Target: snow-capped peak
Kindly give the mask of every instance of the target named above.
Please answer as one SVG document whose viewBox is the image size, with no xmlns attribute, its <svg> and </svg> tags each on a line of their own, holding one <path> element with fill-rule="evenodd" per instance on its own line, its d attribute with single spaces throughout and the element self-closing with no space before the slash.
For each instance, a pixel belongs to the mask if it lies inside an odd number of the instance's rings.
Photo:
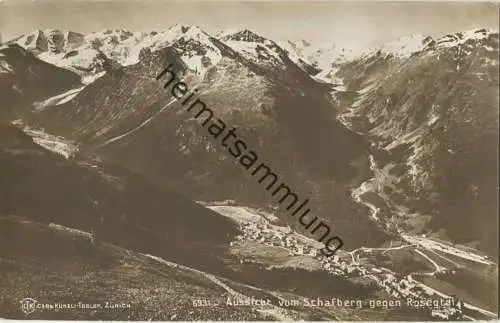
<svg viewBox="0 0 500 323">
<path fill-rule="evenodd" d="M 414 35 L 402 37 L 395 41 L 387 43 L 380 48 L 381 52 L 387 54 L 391 54 L 397 57 L 406 57 L 425 48 L 428 44 L 432 42 L 432 38 L 428 37 L 418 34 L 414 34 Z"/>
<path fill-rule="evenodd" d="M 270 66 L 284 68 L 285 64 L 284 58 L 288 53 L 275 42 L 257 34 L 254 32 L 247 29 L 243 30 L 229 30 L 224 32 L 218 33 L 218 38 L 230 47 L 241 54 L 242 56 L 251 61 Z"/>
<path fill-rule="evenodd" d="M 267 39 L 263 37 L 252 31 L 248 29 L 244 29 L 244 30 L 237 31 L 233 30 L 227 32 L 223 32 L 219 37 L 221 40 L 226 41 L 238 41 L 243 42 L 264 43 Z"/>
<path fill-rule="evenodd" d="M 139 61 L 139 55 L 142 49 L 147 48 L 154 52 L 169 46 L 174 46 L 185 55 L 191 58 L 195 55 L 194 50 L 198 54 L 203 56 L 202 53 L 215 52 L 215 54 L 220 54 L 217 48 L 212 44 L 211 37 L 197 26 L 189 26 L 177 24 L 164 31 L 160 32 L 132 32 L 123 30 L 99 32 L 87 35 L 86 40 L 95 43 L 97 48 L 107 56 L 124 66 L 134 64 Z M 201 67 L 200 63 L 192 69 L 199 69 L 196 67 Z M 186 62 L 189 68 L 189 62 Z"/>
<path fill-rule="evenodd" d="M 167 30 L 167 32 L 177 38 L 184 37 L 195 39 L 207 39 L 211 36 L 205 32 L 198 26 L 194 26 L 178 24 L 175 24 Z"/>
<path fill-rule="evenodd" d="M 388 43 L 381 47 L 380 49 L 382 53 L 391 54 L 398 57 L 404 57 L 426 49 L 441 49 L 448 48 L 464 44 L 469 42 L 482 40 L 495 35 L 498 37 L 498 32 L 495 32 L 484 29 L 475 29 L 467 31 L 459 32 L 446 35 L 437 39 L 436 40 L 429 36 L 425 37 L 421 35 L 415 35 L 407 37 L 403 37 L 396 41 Z"/>
<path fill-rule="evenodd" d="M 352 42 L 350 43 L 346 42 L 338 43 L 324 42 L 313 45 L 304 40 L 299 40 L 297 41 L 288 41 L 279 44 L 288 51 L 291 58 L 295 61 L 299 59 L 321 70 L 326 70 L 338 65 L 355 59 L 361 56 L 367 49 L 358 43 Z"/>
<path fill-rule="evenodd" d="M 436 40 L 437 46 L 441 48 L 446 48 L 456 46 L 467 42 L 472 40 L 473 41 L 482 40 L 494 36 L 498 37 L 498 31 L 493 31 L 485 29 L 473 29 L 462 32 L 459 32 L 451 34 L 448 34 Z"/>
<path fill-rule="evenodd" d="M 154 52 L 171 45 L 179 51 L 188 68 L 200 72 L 209 65 L 215 64 L 221 58 L 221 54 L 217 47 L 212 43 L 213 38 L 198 27 L 177 24 L 164 31 L 160 32 L 137 32 L 121 29 L 93 32 L 86 35 L 72 32 L 65 32 L 53 29 L 37 30 L 14 40 L 19 45 L 37 54 L 41 59 L 58 66 L 69 69 L 85 77 L 100 75 L 106 70 L 106 66 L 120 65 L 125 66 L 137 63 L 142 49 L 147 48 Z"/>
</svg>

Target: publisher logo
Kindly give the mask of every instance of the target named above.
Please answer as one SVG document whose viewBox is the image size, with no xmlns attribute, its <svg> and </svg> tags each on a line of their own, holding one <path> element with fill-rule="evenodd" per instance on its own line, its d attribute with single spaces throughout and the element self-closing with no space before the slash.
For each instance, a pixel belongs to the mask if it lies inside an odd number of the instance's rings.
<svg viewBox="0 0 500 323">
<path fill-rule="evenodd" d="M 30 298 L 25 298 L 20 301 L 21 306 L 21 310 L 23 311 L 25 315 L 28 315 L 34 312 L 36 308 L 36 306 L 38 302 L 37 300 Z"/>
</svg>

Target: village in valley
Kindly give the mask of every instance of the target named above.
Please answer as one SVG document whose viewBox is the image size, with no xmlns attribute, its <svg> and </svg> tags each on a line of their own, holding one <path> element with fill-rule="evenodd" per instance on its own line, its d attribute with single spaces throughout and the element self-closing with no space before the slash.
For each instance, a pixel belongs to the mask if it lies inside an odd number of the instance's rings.
<svg viewBox="0 0 500 323">
<path fill-rule="evenodd" d="M 438 320 L 454 320 L 473 319 L 463 313 L 464 307 L 464 302 L 454 296 L 445 295 L 414 279 L 412 274 L 404 275 L 396 273 L 386 268 L 363 264 L 359 260 L 356 251 L 348 253 L 344 252 L 342 256 L 336 255 L 325 257 L 314 242 L 305 240 L 304 236 L 297 234 L 289 227 L 282 227 L 270 224 L 266 221 L 243 221 L 239 218 L 240 228 L 244 233 L 237 237 L 237 241 L 232 242 L 231 246 L 250 241 L 270 247 L 277 247 L 285 249 L 290 256 L 309 256 L 317 260 L 323 270 L 333 275 L 349 278 L 359 277 L 368 279 L 375 283 L 381 290 L 385 291 L 392 304 L 407 306 L 426 311 Z"/>
</svg>

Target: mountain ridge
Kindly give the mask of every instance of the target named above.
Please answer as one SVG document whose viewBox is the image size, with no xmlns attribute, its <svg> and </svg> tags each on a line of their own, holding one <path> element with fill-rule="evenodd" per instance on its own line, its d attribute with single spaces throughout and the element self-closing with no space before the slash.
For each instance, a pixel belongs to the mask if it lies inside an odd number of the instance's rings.
<svg viewBox="0 0 500 323">
<path fill-rule="evenodd" d="M 0 169 L 5 170 L 0 183 L 0 195 L 8 198 L 0 206 L 1 238 L 7 242 L 19 233 L 14 252 L 0 244 L 0 274 L 19 279 L 0 279 L 13 298 L 0 297 L 0 310 L 23 314 L 12 306 L 27 286 L 40 286 L 41 290 L 56 290 L 60 284 L 81 287 L 81 282 L 64 275 L 48 282 L 31 269 L 34 261 L 53 269 L 52 260 L 68 266 L 78 251 L 84 252 L 77 262 L 101 273 L 115 278 L 117 270 L 142 279 L 141 289 L 156 286 L 140 272 L 164 272 L 153 279 L 186 289 L 186 280 L 202 275 L 206 281 L 195 280 L 193 288 L 208 294 L 207 286 L 228 295 L 259 295 L 274 298 L 331 296 L 362 299 L 459 298 L 464 301 L 462 309 L 452 306 L 438 309 L 349 309 L 321 311 L 314 309 L 281 312 L 271 307 L 254 312 L 231 312 L 230 318 L 293 317 L 299 319 L 410 319 L 453 318 L 484 319 L 496 316 L 498 302 L 492 286 L 497 284 L 497 220 L 498 82 L 498 33 L 481 30 L 454 33 L 435 39 L 413 35 L 356 57 L 335 44 L 318 53 L 314 44 L 275 42 L 249 30 L 238 30 L 210 36 L 198 27 L 178 24 L 165 31 L 148 33 L 123 30 L 106 30 L 85 35 L 56 30 L 40 31 L 18 40 L 30 49 L 10 41 L 0 47 Z M 330 260 L 319 259 L 312 239 L 242 167 L 207 133 L 157 77 L 168 66 L 172 66 L 178 82 L 183 81 L 214 114 L 229 125 L 297 195 L 310 198 L 311 216 L 323 219 L 346 244 Z M 33 251 L 30 236 L 46 246 L 59 245 L 66 258 L 52 255 L 41 261 Z M 181 318 L 198 318 L 179 303 L 187 299 L 177 297 Z M 315 65 L 308 53 L 317 53 L 321 59 Z M 170 311 L 157 311 L 163 318 L 172 319 Z M 155 309 L 139 307 L 146 314 Z M 102 289 L 91 290 L 104 297 Z M 256 289 L 249 285 L 259 280 Z"/>
<path fill-rule="evenodd" d="M 73 140 L 83 141 L 87 148 L 82 154 L 111 154 L 116 162 L 125 162 L 136 171 L 149 173 L 153 169 L 168 173 L 159 163 L 145 169 L 140 158 L 129 156 L 130 145 L 143 151 L 148 144 L 140 144 L 153 133 L 163 142 L 166 135 L 158 133 L 159 129 L 177 129 L 171 135 L 179 139 L 178 147 L 171 147 L 168 154 L 176 154 L 180 161 L 197 153 L 218 152 L 210 143 L 206 148 L 201 137 L 186 140 L 186 133 L 191 131 L 192 124 L 180 125 L 167 118 L 161 107 L 169 101 L 158 89 L 153 90 L 151 81 L 146 81 L 169 62 L 177 62 L 182 76 L 191 82 L 190 87 L 199 87 L 207 103 L 216 108 L 218 113 L 244 129 L 243 133 L 267 154 L 271 155 L 278 168 L 286 169 L 285 174 L 294 167 L 283 157 L 287 152 L 272 151 L 263 142 L 287 142 L 285 138 L 276 141 L 276 130 L 282 127 L 299 138 L 295 143 L 286 143 L 304 150 L 294 163 L 319 180 L 326 175 L 335 181 L 351 181 L 344 194 L 370 173 L 369 148 L 364 134 L 357 139 L 343 127 L 352 127 L 353 113 L 363 100 L 365 88 L 356 95 L 357 87 L 364 82 L 363 78 L 353 82 L 345 72 L 357 65 L 379 68 L 363 77 L 385 75 L 387 69 L 412 60 L 416 64 L 461 46 L 466 49 L 496 35 L 486 30 L 474 30 L 469 32 L 449 34 L 437 41 L 421 36 L 410 37 L 385 46 L 385 50 L 372 51 L 351 62 L 345 62 L 327 73 L 323 71 L 314 76 L 287 56 L 288 52 L 277 44 L 248 30 L 234 31 L 217 35 L 222 41 L 208 35 L 198 27 L 177 25 L 148 43 L 154 48 L 163 48 L 157 52 L 147 47 L 141 48 L 139 63 L 111 69 L 94 83 L 89 85 L 68 102 L 37 113 L 35 119 L 44 116 L 40 125 L 50 128 L 56 119 L 67 125 L 69 120 L 74 123 L 66 134 Z M 145 104 L 133 101 L 135 97 L 129 95 L 128 84 L 137 83 L 134 92 L 148 88 L 141 96 L 149 97 Z M 200 70 L 193 67 L 192 60 L 206 57 L 207 51 L 218 55 L 216 60 L 211 60 Z M 130 31 L 119 30 L 101 33 L 110 39 L 119 34 L 130 39 L 136 37 Z M 315 120 L 331 130 L 325 131 L 301 125 L 302 120 Z M 121 99 L 103 92 L 103 88 L 117 88 L 125 97 Z M 319 138 L 336 138 L 336 141 L 311 147 L 309 143 Z M 326 151 L 322 146 L 337 146 L 344 156 Z M 328 163 L 313 161 L 315 155 L 327 156 Z M 151 104 L 161 115 L 144 112 Z M 227 163 L 222 153 L 215 164 Z M 124 110 L 122 105 L 108 105 L 114 101 L 130 106 Z M 57 125 L 51 132 L 59 134 L 63 127 Z M 306 110 L 299 105 L 309 106 L 313 101 L 315 107 Z M 91 106 L 87 101 L 93 97 L 97 98 Z M 137 73 L 143 73 L 146 78 L 136 77 Z M 308 132 L 307 140 L 299 137 Z M 333 89 L 331 85 L 332 78 L 336 80 Z M 332 178 L 332 169 L 343 169 L 335 172 Z M 344 110 L 347 102 L 353 105 Z M 237 86 L 243 79 L 245 86 Z M 403 49 L 402 55 L 393 55 Z M 165 42 L 164 35 L 172 38 Z M 306 186 L 305 191 L 310 191 L 312 187 Z M 346 99 L 357 96 L 359 100 Z M 352 209 L 348 202 L 345 209 Z M 400 43 L 412 45 L 407 48 Z M 355 193 L 354 201 L 360 197 Z M 358 166 L 353 166 L 355 158 Z M 220 172 L 211 171 L 225 177 Z M 162 98 L 155 102 L 154 97 Z"/>
</svg>

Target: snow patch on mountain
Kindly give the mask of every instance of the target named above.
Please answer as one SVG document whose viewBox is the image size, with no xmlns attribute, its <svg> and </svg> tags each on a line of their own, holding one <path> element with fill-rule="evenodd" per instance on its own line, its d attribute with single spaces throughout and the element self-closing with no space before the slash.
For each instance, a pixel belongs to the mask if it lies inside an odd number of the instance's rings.
<svg viewBox="0 0 500 323">
<path fill-rule="evenodd" d="M 93 74 L 91 73 L 92 74 L 83 75 L 81 79 L 81 82 L 86 85 L 93 83 L 96 80 L 106 74 L 106 72 L 105 71 L 101 71 L 101 72 Z"/>
<path fill-rule="evenodd" d="M 81 92 L 84 88 L 85 87 L 80 87 L 78 88 L 69 90 L 69 91 L 63 93 L 49 98 L 40 102 L 36 102 L 35 101 L 34 106 L 36 110 L 42 110 L 47 107 L 52 106 L 60 105 L 65 103 L 71 100 L 72 99 Z"/>
<path fill-rule="evenodd" d="M 380 48 L 381 52 L 387 54 L 391 54 L 397 57 L 407 57 L 414 53 L 422 50 L 428 45 L 432 38 L 423 36 L 424 35 L 416 34 L 414 35 L 402 37 L 395 41 L 387 43 Z"/>
<path fill-rule="evenodd" d="M 57 154 L 61 155 L 67 159 L 73 157 L 79 150 L 77 146 L 74 142 L 67 140 L 60 136 L 55 136 L 50 134 L 46 132 L 42 129 L 35 129 L 23 124 L 22 120 L 16 120 L 12 122 L 12 124 L 21 128 L 23 131 L 25 133 L 32 138 L 33 142 L 44 148 Z"/>
<path fill-rule="evenodd" d="M 498 34 L 498 32 L 491 31 L 484 29 L 474 29 L 472 30 L 468 30 L 463 32 L 459 32 L 447 35 L 438 39 L 435 43 L 441 48 L 448 48 L 464 44 L 471 40 L 476 41 L 485 39 L 489 37 L 494 34 Z"/>
<path fill-rule="evenodd" d="M 13 67 L 6 62 L 2 60 L 0 60 L 0 74 L 7 74 L 14 73 L 14 71 Z M 0 55 L 1 55 L 3 56 L 4 55 L 0 53 Z"/>
<path fill-rule="evenodd" d="M 79 50 L 75 50 L 68 53 L 57 53 L 47 52 L 41 53 L 38 57 L 43 60 L 54 65 L 71 70 L 76 73 L 82 75 L 90 73 L 98 73 L 102 71 L 107 59 L 105 55 L 104 55 L 98 50 L 90 48 L 80 48 Z"/>
</svg>

